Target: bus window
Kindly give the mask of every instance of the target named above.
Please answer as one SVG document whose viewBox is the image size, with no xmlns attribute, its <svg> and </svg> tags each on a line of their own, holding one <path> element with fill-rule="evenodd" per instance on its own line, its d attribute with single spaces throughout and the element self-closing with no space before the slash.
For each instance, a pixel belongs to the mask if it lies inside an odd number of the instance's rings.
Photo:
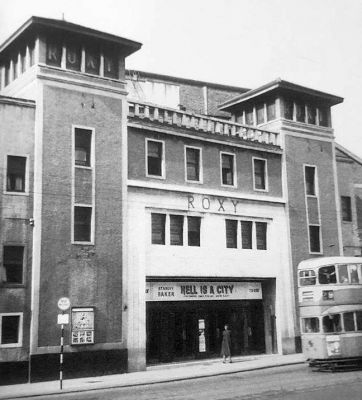
<svg viewBox="0 0 362 400">
<path fill-rule="evenodd" d="M 306 333 L 314 333 L 319 332 L 319 319 L 316 317 L 312 317 L 314 318 L 304 318 L 302 319 L 303 325 L 303 332 Z"/>
<path fill-rule="evenodd" d="M 314 271 L 312 270 L 305 270 L 299 272 L 299 280 L 300 286 L 316 285 L 316 276 Z"/>
<path fill-rule="evenodd" d="M 323 331 L 327 333 L 335 332 L 339 332 L 342 330 L 341 325 L 341 319 L 339 314 L 334 314 L 336 315 L 328 315 L 323 317 Z"/>
<path fill-rule="evenodd" d="M 329 266 L 327 266 L 319 268 L 319 283 L 322 284 L 331 284 L 336 283 L 336 277 L 335 266 L 333 265 Z"/>
<path fill-rule="evenodd" d="M 339 283 L 349 283 L 348 274 L 348 272 L 347 265 L 339 265 L 338 268 L 338 279 Z"/>
<path fill-rule="evenodd" d="M 353 331 L 355 330 L 354 325 L 354 313 L 352 312 L 348 312 L 350 313 L 344 313 L 343 316 L 344 325 L 344 329 L 347 333 L 349 331 Z"/>
<path fill-rule="evenodd" d="M 356 314 L 357 330 L 362 330 L 362 311 L 357 311 Z"/>
<path fill-rule="evenodd" d="M 353 284 L 359 283 L 358 273 L 358 269 L 360 269 L 360 265 L 354 264 L 350 265 L 349 264 L 350 278 L 350 282 Z"/>
</svg>

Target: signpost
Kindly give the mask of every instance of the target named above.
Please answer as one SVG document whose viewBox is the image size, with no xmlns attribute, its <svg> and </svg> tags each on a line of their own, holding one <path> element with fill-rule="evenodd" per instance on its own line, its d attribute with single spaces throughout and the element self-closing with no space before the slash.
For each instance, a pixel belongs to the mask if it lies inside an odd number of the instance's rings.
<svg viewBox="0 0 362 400">
<path fill-rule="evenodd" d="M 60 363 L 59 372 L 60 388 L 62 391 L 63 373 L 63 358 L 64 336 L 64 325 L 69 323 L 69 314 L 65 314 L 64 312 L 70 308 L 70 302 L 69 298 L 65 297 L 63 297 L 58 300 L 58 308 L 63 312 L 60 314 L 58 314 L 58 318 L 57 323 L 61 325 L 61 329 L 60 350 Z"/>
</svg>

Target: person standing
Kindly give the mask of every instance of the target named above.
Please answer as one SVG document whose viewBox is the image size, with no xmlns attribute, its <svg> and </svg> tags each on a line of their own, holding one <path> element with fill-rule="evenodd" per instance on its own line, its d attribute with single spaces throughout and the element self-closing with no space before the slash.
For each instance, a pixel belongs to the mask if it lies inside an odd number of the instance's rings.
<svg viewBox="0 0 362 400">
<path fill-rule="evenodd" d="M 231 363 L 232 362 L 231 357 L 231 332 L 229 329 L 228 325 L 225 325 L 224 330 L 222 334 L 221 354 L 223 358 L 223 363 L 227 362 L 227 358 L 229 358 L 229 363 Z"/>
</svg>

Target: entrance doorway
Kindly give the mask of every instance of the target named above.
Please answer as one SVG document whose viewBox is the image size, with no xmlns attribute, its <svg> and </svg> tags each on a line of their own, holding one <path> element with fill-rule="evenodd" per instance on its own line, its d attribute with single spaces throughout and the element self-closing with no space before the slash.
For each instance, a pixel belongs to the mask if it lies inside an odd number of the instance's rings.
<svg viewBox="0 0 362 400">
<path fill-rule="evenodd" d="M 149 364 L 199 358 L 216 357 L 220 355 L 221 342 L 224 325 L 228 324 L 231 330 L 232 344 L 232 355 L 260 354 L 265 352 L 264 314 L 262 300 L 230 301 L 197 301 L 175 302 L 148 302 L 146 308 L 147 335 L 146 356 Z"/>
</svg>

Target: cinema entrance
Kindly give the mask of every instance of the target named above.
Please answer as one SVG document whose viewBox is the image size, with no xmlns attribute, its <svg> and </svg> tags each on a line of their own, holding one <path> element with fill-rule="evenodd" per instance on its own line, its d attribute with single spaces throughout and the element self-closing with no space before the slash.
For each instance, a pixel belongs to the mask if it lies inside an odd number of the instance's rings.
<svg viewBox="0 0 362 400">
<path fill-rule="evenodd" d="M 266 352 L 265 337 L 265 313 L 261 290 L 261 284 L 257 282 L 214 282 L 210 283 L 202 282 L 195 283 L 183 282 L 148 282 L 146 292 L 146 333 L 147 337 L 146 350 L 147 364 L 206 358 L 219 357 L 223 330 L 225 324 L 229 324 L 232 334 L 232 355 L 262 354 Z"/>
</svg>

